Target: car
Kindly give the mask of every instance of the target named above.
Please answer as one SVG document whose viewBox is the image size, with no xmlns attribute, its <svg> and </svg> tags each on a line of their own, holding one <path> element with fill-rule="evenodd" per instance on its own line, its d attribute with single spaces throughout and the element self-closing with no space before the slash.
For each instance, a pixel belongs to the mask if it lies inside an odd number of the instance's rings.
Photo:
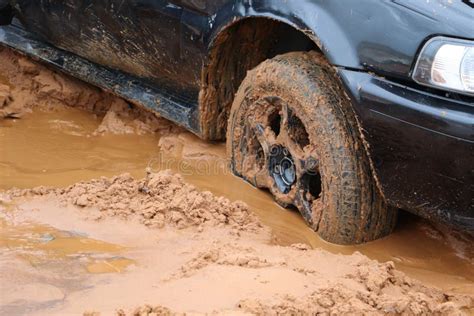
<svg viewBox="0 0 474 316">
<path fill-rule="evenodd" d="M 307 223 L 326 241 L 338 244 L 358 244 L 378 239 L 391 233 L 396 223 L 398 210 L 404 209 L 436 222 L 444 223 L 470 233 L 474 232 L 474 7 L 473 0 L 363 0 L 355 1 L 331 0 L 284 1 L 280 0 L 70 0 L 66 1 L 0 0 L 3 25 L 0 29 L 0 43 L 57 68 L 62 71 L 120 96 L 132 103 L 154 111 L 189 130 L 205 140 L 227 142 L 227 152 L 232 171 L 256 187 L 269 190 L 280 206 L 297 208 Z"/>
</svg>

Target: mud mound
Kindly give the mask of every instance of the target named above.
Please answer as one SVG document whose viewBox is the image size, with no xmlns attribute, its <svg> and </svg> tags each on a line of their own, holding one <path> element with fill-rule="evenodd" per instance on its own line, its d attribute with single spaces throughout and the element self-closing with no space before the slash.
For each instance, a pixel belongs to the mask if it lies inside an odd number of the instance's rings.
<svg viewBox="0 0 474 316">
<path fill-rule="evenodd" d="M 309 295 L 302 297 L 296 297 L 288 296 L 277 299 L 276 302 L 264 302 L 257 300 L 244 300 L 239 305 L 241 309 L 247 312 L 258 315 L 315 315 L 319 314 L 328 315 L 444 315 L 462 315 L 457 304 L 449 301 L 449 299 L 436 298 L 428 296 L 420 292 L 403 294 L 402 297 L 392 297 L 389 295 L 376 295 L 360 291 L 353 291 L 342 285 L 337 284 L 330 288 L 326 288 L 318 290 Z"/>
<path fill-rule="evenodd" d="M 301 297 L 289 296 L 278 297 L 271 301 L 255 299 L 242 300 L 238 305 L 242 310 L 254 314 L 289 314 L 293 315 L 314 314 L 342 315 L 340 314 L 375 315 L 462 315 L 461 309 L 472 307 L 472 299 L 467 297 L 456 297 L 447 295 L 437 290 L 423 286 L 417 282 L 404 277 L 402 273 L 395 271 L 391 263 L 380 264 L 371 262 L 355 267 L 355 271 L 345 276 L 345 278 L 336 282 L 332 281 L 328 284 L 317 289 L 310 294 Z"/>
<path fill-rule="evenodd" d="M 145 305 L 145 306 L 137 308 L 130 314 L 128 314 L 124 311 L 122 310 L 118 310 L 117 312 L 117 316 L 125 316 L 129 315 L 136 316 L 183 316 L 187 315 L 184 313 L 174 313 L 169 309 L 165 307 L 159 306 L 155 306 Z"/>
<path fill-rule="evenodd" d="M 340 256 L 331 254 L 323 250 L 302 250 L 297 244 L 293 247 L 275 247 L 271 250 L 259 247 L 245 247 L 226 244 L 199 254 L 193 259 L 181 267 L 179 273 L 174 277 L 187 277 L 211 265 L 231 266 L 254 269 L 278 268 L 296 272 L 314 280 L 310 294 L 299 297 L 288 295 L 275 297 L 271 300 L 265 299 L 244 299 L 239 304 L 239 308 L 243 311 L 258 315 L 281 314 L 299 315 L 308 314 L 329 314 L 334 315 L 355 313 L 360 314 L 401 314 L 408 315 L 455 314 L 459 313 L 460 308 L 473 306 L 472 298 L 462 296 L 456 297 L 447 295 L 436 289 L 427 287 L 418 282 L 406 277 L 403 273 L 396 271 L 392 262 L 382 263 L 369 259 L 359 253 L 349 256 Z"/>
<path fill-rule="evenodd" d="M 33 196 L 47 196 L 52 199 L 59 198 L 62 202 L 69 203 L 82 208 L 94 208 L 100 210 L 97 219 L 107 216 L 118 216 L 125 219 L 137 216 L 144 225 L 151 227 L 161 228 L 168 224 L 181 229 L 193 226 L 228 226 L 240 230 L 253 231 L 262 228 L 261 224 L 245 203 L 241 202 L 232 202 L 223 197 L 216 197 L 210 192 L 200 192 L 193 186 L 184 182 L 182 177 L 169 171 L 162 171 L 158 173 L 149 173 L 145 179 L 135 180 L 131 175 L 125 174 L 111 178 L 104 178 L 78 183 L 63 189 L 41 187 L 23 190 L 11 190 L 6 193 L 12 197 Z"/>
<path fill-rule="evenodd" d="M 166 120 L 148 111 L 128 103 L 122 99 L 81 81 L 56 72 L 9 49 L 0 46 L 0 118 L 19 118 L 34 109 L 49 111 L 66 106 L 87 110 L 104 118 L 95 134 L 111 133 L 116 134 L 129 134 L 134 133 L 141 134 L 161 131 L 182 130 Z"/>
<path fill-rule="evenodd" d="M 321 249 L 307 250 L 299 245 L 288 247 L 273 246 L 240 240 L 234 243 L 216 242 L 208 250 L 199 252 L 190 260 L 179 268 L 177 272 L 163 282 L 180 282 L 186 284 L 182 279 L 192 284 L 204 276 L 215 273 L 222 274 L 226 282 L 238 288 L 248 286 L 259 287 L 270 283 L 277 294 L 271 295 L 258 292 L 250 297 L 241 299 L 232 310 L 232 314 L 275 315 L 396 315 L 463 315 L 468 313 L 468 309 L 474 306 L 472 297 L 458 295 L 449 295 L 437 289 L 429 287 L 409 278 L 395 269 L 393 262 L 381 263 L 371 260 L 359 253 L 351 255 L 335 255 Z M 156 307 L 146 305 L 127 314 L 123 310 L 121 315 L 160 315 L 179 315 L 160 305 Z M 246 279 L 246 275 L 252 275 L 256 285 L 239 279 Z M 229 313 L 230 309 L 214 313 Z M 296 291 L 291 290 L 299 287 L 304 289 Z M 222 291 L 227 291 L 223 285 Z"/>
<path fill-rule="evenodd" d="M 3 86 L 7 86 L 9 95 L 8 100 L 1 102 L 0 113 L 1 117 L 20 117 L 34 108 L 40 108 L 44 110 L 51 110 L 58 107 L 71 106 L 92 111 L 96 113 L 105 113 L 115 100 L 112 95 L 105 93 L 82 82 L 59 74 L 46 68 L 42 65 L 29 60 L 29 59 L 4 47 L 0 47 L 0 73 L 3 78 Z"/>
<path fill-rule="evenodd" d="M 108 134 L 136 134 L 140 135 L 148 133 L 153 133 L 157 132 L 164 135 L 174 132 L 182 131 L 182 129 L 165 119 L 159 117 L 153 113 L 131 105 L 122 99 L 117 98 L 112 104 L 103 118 L 101 124 L 94 133 L 94 135 Z"/>
</svg>

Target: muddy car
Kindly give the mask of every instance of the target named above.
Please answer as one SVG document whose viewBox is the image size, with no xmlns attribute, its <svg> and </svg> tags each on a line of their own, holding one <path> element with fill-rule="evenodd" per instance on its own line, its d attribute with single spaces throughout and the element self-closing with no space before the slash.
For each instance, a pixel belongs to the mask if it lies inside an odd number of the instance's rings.
<svg viewBox="0 0 474 316">
<path fill-rule="evenodd" d="M 398 209 L 404 209 L 438 222 L 443 222 L 469 232 L 474 232 L 474 6 L 470 0 L 318 1 L 147 0 L 63 1 L 1 0 L 0 42 L 62 71 L 120 96 L 132 103 L 154 111 L 209 141 L 226 140 L 232 172 L 259 188 L 269 190 L 281 206 L 297 208 L 308 224 L 324 239 L 332 243 L 351 244 L 371 241 L 389 234 L 395 225 Z"/>
</svg>

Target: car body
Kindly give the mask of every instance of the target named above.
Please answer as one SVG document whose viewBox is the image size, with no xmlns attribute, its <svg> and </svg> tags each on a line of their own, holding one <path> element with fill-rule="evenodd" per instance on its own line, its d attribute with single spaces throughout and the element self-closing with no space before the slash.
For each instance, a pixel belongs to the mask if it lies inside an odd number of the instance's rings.
<svg viewBox="0 0 474 316">
<path fill-rule="evenodd" d="M 16 0 L 10 2 L 23 27 L 5 29 L 0 35 L 1 42 L 50 63 L 71 74 L 123 96 L 133 102 L 152 109 L 208 140 L 222 140 L 225 136 L 226 120 L 233 95 L 247 72 L 264 60 L 289 51 L 319 49 L 334 67 L 354 107 L 376 180 L 386 200 L 392 205 L 418 214 L 429 219 L 450 224 L 470 232 L 474 232 L 474 96 L 420 86 L 411 77 L 421 49 L 432 37 L 441 36 L 474 41 L 474 8 L 471 0 L 369 0 L 347 1 L 308 0 L 294 1 L 268 0 L 114 0 L 100 1 L 82 0 L 48 1 Z M 143 92 L 157 91 L 162 101 L 155 105 Z"/>
</svg>

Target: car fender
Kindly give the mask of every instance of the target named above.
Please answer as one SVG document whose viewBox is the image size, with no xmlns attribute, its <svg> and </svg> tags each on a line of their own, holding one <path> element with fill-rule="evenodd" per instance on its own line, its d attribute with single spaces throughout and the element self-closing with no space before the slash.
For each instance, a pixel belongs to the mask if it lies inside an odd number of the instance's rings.
<svg viewBox="0 0 474 316">
<path fill-rule="evenodd" d="M 474 29 L 474 10 L 461 1 L 434 0 L 429 2 L 414 0 L 381 0 L 335 1 L 313 0 L 291 1 L 272 0 L 256 1 L 247 0 L 238 2 L 230 1 L 215 1 L 222 4 L 209 16 L 210 32 L 206 39 L 208 47 L 212 46 L 218 35 L 227 28 L 245 18 L 259 17 L 277 20 L 292 26 L 308 35 L 319 47 L 331 64 L 342 67 L 370 71 L 386 76 L 408 79 L 416 56 L 422 44 L 432 36 L 441 35 L 469 39 L 473 39 Z"/>
</svg>

